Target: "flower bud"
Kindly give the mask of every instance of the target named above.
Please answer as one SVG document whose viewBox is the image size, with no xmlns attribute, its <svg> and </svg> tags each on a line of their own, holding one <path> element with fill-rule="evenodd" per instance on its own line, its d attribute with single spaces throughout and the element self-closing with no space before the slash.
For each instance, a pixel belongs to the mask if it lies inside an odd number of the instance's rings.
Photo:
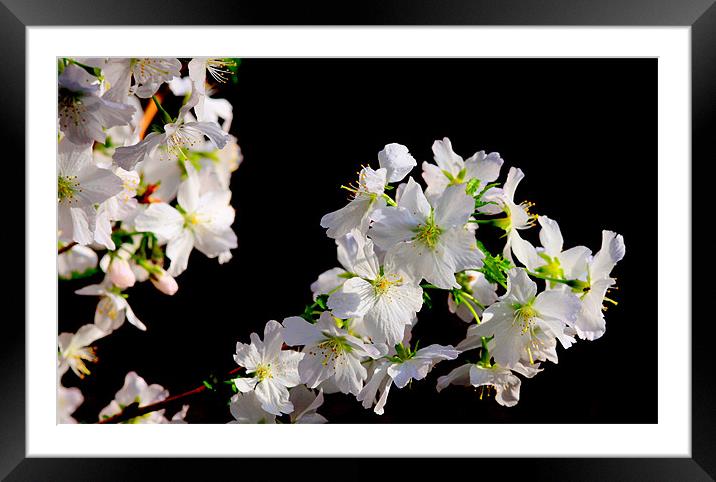
<svg viewBox="0 0 716 482">
<path fill-rule="evenodd" d="M 153 274 L 150 279 L 156 288 L 163 293 L 171 296 L 175 294 L 178 289 L 178 285 L 175 279 L 165 271 L 161 269 L 161 272 L 157 274 Z"/>
<path fill-rule="evenodd" d="M 114 285 L 123 290 L 134 285 L 136 281 L 135 275 L 129 264 L 126 260 L 116 256 L 111 262 L 109 266 L 108 273 L 110 279 Z"/>
</svg>

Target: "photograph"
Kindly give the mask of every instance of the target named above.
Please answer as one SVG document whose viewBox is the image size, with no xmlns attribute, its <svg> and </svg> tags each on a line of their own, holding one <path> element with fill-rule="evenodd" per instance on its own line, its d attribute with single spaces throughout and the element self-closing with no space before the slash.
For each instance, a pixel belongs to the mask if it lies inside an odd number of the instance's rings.
<svg viewBox="0 0 716 482">
<path fill-rule="evenodd" d="M 466 57 L 85 57 L 57 56 L 57 424 L 658 424 L 658 339 L 657 270 L 657 192 L 659 77 L 657 57 L 496 58 Z"/>
</svg>

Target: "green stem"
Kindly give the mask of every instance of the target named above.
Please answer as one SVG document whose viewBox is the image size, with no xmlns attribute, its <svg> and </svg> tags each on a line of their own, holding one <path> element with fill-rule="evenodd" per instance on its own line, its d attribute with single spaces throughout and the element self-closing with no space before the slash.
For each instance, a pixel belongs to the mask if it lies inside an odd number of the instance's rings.
<svg viewBox="0 0 716 482">
<path fill-rule="evenodd" d="M 474 308 L 469 302 L 466 301 L 462 302 L 466 305 L 474 317 L 476 321 L 477 325 L 481 323 L 481 320 Z"/>
<path fill-rule="evenodd" d="M 162 106 L 159 100 L 156 96 L 157 95 L 152 95 L 152 99 L 158 110 L 161 114 L 163 119 L 166 124 L 169 124 L 174 122 L 174 120 L 167 112 Z"/>
<path fill-rule="evenodd" d="M 461 295 L 467 297 L 468 299 L 472 301 L 479 307 L 483 310 L 485 309 L 485 306 L 480 303 L 474 296 L 462 290 Z"/>
<path fill-rule="evenodd" d="M 569 284 L 568 285 L 574 281 L 575 280 L 570 280 L 554 278 L 542 275 L 526 270 L 529 275 L 540 279 L 552 282 L 567 284 Z"/>
<path fill-rule="evenodd" d="M 388 195 L 384 193 L 383 192 L 383 197 L 386 201 L 388 205 L 395 207 L 397 207 L 397 203 Z"/>
</svg>

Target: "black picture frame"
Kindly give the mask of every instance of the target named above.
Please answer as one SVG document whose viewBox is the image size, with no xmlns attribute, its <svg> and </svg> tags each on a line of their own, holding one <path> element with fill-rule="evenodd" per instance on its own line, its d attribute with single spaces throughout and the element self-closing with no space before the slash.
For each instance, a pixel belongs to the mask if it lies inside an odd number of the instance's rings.
<svg viewBox="0 0 716 482">
<path fill-rule="evenodd" d="M 708 175 L 693 176 L 696 166 L 704 166 L 716 157 L 716 59 L 716 7 L 713 0 L 501 0 L 444 0 L 438 3 L 397 0 L 346 2 L 295 2 L 285 5 L 270 1 L 261 2 L 238 0 L 200 5 L 186 0 L 153 1 L 149 12 L 145 2 L 126 0 L 119 4 L 105 0 L 65 0 L 61 2 L 44 0 L 2 0 L 0 7 L 0 38 L 3 78 L 0 99 L 7 115 L 2 117 L 2 138 L 7 160 L 25 158 L 25 26 L 118 25 L 226 25 L 229 19 L 232 25 L 412 25 L 691 26 L 692 110 L 692 193 L 704 192 Z M 18 316 L 5 316 L 0 368 L 0 475 L 10 480 L 128 480 L 148 478 L 155 472 L 165 479 L 185 479 L 196 473 L 201 478 L 237 464 L 234 460 L 180 459 L 93 459 L 25 458 L 25 329 Z M 532 480 L 716 480 L 716 410 L 712 404 L 716 390 L 711 345 L 713 320 L 692 314 L 692 360 L 674 360 L 692 365 L 692 458 L 671 459 L 649 458 L 521 459 L 508 462 L 511 476 L 527 475 Z M 333 459 L 321 467 L 336 474 L 349 474 L 360 467 L 360 460 Z M 692 284 L 692 300 L 707 299 L 707 283 L 699 284 L 696 275 L 680 282 Z M 464 468 L 486 475 L 493 471 L 488 462 L 463 461 Z M 693 253 L 706 253 L 705 239 L 691 234 Z M 699 198 L 692 194 L 692 220 L 707 216 L 702 207 L 694 218 Z M 19 293 L 11 302 L 11 313 L 25 312 Z M 316 462 L 291 460 L 286 466 L 300 470 Z M 411 470 L 437 462 L 424 459 L 411 461 Z M 672 261 L 692 263 L 678 253 Z M 494 466 L 504 472 L 506 461 L 497 461 Z M 25 226 L 24 212 L 22 219 L 13 220 L 16 226 Z M 16 185 L 25 172 L 13 173 Z M 394 474 L 402 473 L 404 466 L 397 464 Z M 7 287 L 6 301 L 15 293 Z M 15 273 L 24 272 L 24 266 L 16 266 Z M 162 12 L 160 20 L 150 12 Z M 19 170 L 15 162 L 9 168 Z"/>
</svg>

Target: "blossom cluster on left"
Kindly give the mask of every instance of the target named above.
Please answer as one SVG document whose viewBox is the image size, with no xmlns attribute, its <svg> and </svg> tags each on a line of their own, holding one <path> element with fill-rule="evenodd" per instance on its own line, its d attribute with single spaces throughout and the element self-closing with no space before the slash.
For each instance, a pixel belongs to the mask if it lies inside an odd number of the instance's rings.
<svg viewBox="0 0 716 482">
<path fill-rule="evenodd" d="M 141 331 L 151 328 L 151 320 L 143 320 L 130 308 L 128 289 L 141 282 L 151 282 L 161 295 L 173 295 L 180 288 L 177 279 L 187 268 L 190 255 L 194 249 L 222 264 L 230 260 L 238 240 L 232 228 L 235 212 L 231 205 L 230 178 L 243 159 L 236 138 L 229 134 L 234 111 L 229 101 L 211 96 L 236 76 L 239 59 L 197 58 L 186 61 L 174 58 L 59 58 L 58 63 L 57 210 L 58 275 L 60 279 L 96 278 L 97 282 L 79 289 L 76 294 L 99 298 L 93 320 L 72 333 L 58 334 L 58 362 L 57 423 L 76 423 L 72 415 L 84 399 L 79 389 L 62 387 L 61 379 L 69 370 L 82 379 L 91 372 L 86 363 L 97 361 L 93 343 L 120 328 L 127 321 Z M 130 372 L 117 396 L 97 417 L 107 417 L 122 410 L 130 402 L 152 403 L 169 395 L 160 385 L 148 385 L 138 374 Z M 159 411 L 148 417 L 132 419 L 134 423 L 165 423 L 182 421 L 188 407 L 184 407 L 169 421 Z"/>
</svg>

